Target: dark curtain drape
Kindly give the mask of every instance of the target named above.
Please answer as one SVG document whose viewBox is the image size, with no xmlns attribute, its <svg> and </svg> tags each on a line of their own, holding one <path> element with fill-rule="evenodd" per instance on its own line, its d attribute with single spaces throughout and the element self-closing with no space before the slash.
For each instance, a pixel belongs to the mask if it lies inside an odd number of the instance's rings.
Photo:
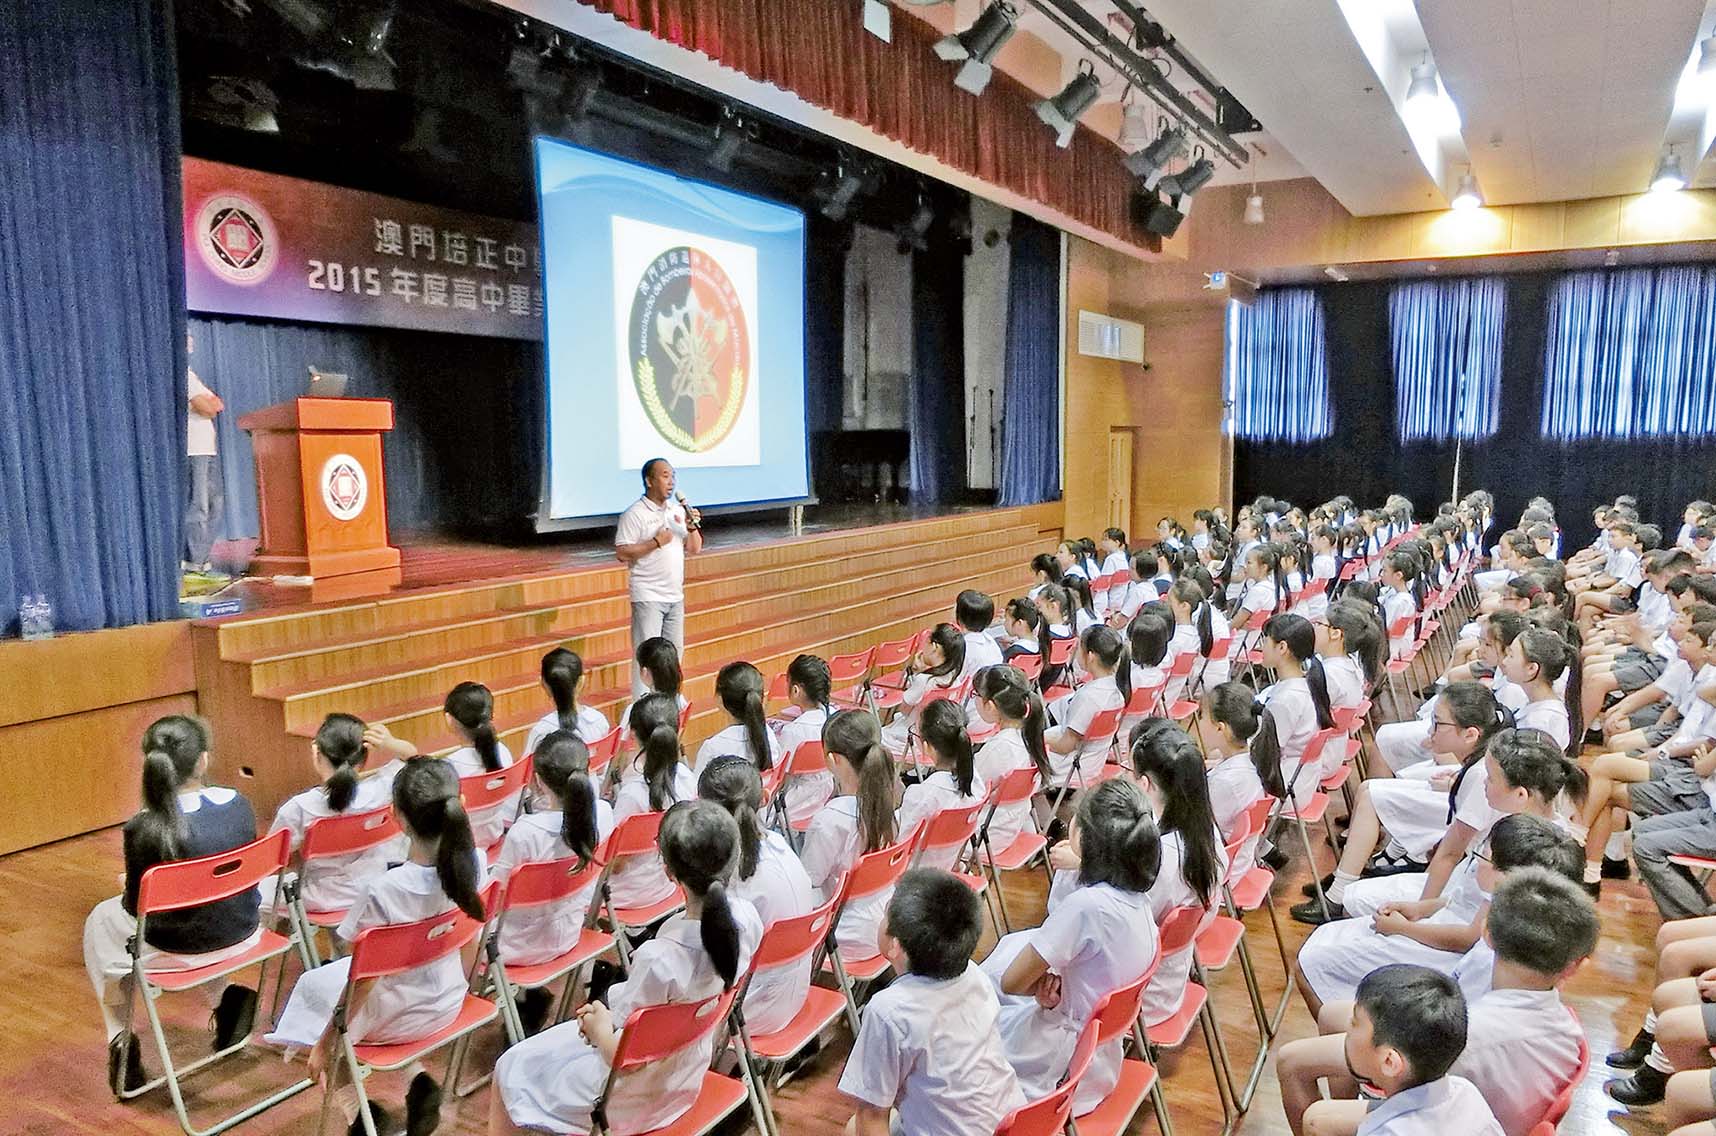
<svg viewBox="0 0 1716 1136">
<path fill-rule="evenodd" d="M 1129 203 L 1134 186 L 1117 146 L 1089 130 L 1078 130 L 1070 147 L 1061 151 L 1032 108 L 1039 96 L 998 71 L 980 99 L 953 88 L 954 66 L 934 56 L 937 31 L 904 12 L 895 13 L 891 44 L 864 33 L 855 0 L 586 0 L 591 6 L 660 39 L 697 51 L 754 79 L 779 86 L 812 103 L 989 182 L 997 184 L 1140 247 L 1159 249 L 1161 241 L 1132 220 Z"/>
<path fill-rule="evenodd" d="M 845 306 L 845 265 L 852 238 L 852 225 L 812 214 L 806 217 L 805 380 L 806 433 L 813 439 L 821 432 L 839 430 L 842 424 Z"/>
<path fill-rule="evenodd" d="M 944 503 L 958 499 L 965 487 L 964 349 L 963 338 L 964 252 L 951 242 L 933 241 L 926 250 L 915 252 L 912 265 L 913 356 L 908 427 L 910 434 L 911 499 L 915 503 Z"/>
<path fill-rule="evenodd" d="M 1496 436 L 1462 447 L 1460 492 L 1485 488 L 1496 496 L 1498 525 L 1512 524 L 1530 497 L 1541 493 L 1555 504 L 1559 522 L 1573 545 L 1590 541 L 1590 508 L 1626 492 L 1638 496 L 1642 517 L 1677 531 L 1684 503 L 1716 494 L 1716 439 L 1599 439 L 1565 443 L 1543 438 L 1540 431 L 1549 297 L 1556 273 L 1507 275 L 1499 422 Z M 1387 282 L 1324 286 L 1330 384 L 1336 428 L 1332 437 L 1308 445 L 1236 444 L 1235 497 L 1240 502 L 1265 493 L 1309 506 L 1344 492 L 1364 504 L 1378 504 L 1391 491 L 1407 495 L 1422 518 L 1450 494 L 1455 454 L 1453 443 L 1400 443 L 1397 439 L 1388 321 Z"/>
<path fill-rule="evenodd" d="M 241 415 L 304 394 L 309 366 L 350 376 L 349 396 L 390 398 L 395 404 L 396 426 L 383 440 L 389 522 L 394 529 L 504 536 L 529 533 L 540 490 L 542 385 L 539 343 L 386 329 L 203 318 L 190 321 L 197 342 L 193 362 L 200 378 L 225 400 L 227 410 L 217 421 L 226 493 L 225 537 L 256 536 L 258 527 L 254 464 L 249 436 L 237 427 Z"/>
<path fill-rule="evenodd" d="M 178 106 L 171 5 L 160 0 L 91 0 L 76 4 L 6 4 L 0 11 L 0 270 L 0 626 L 14 627 L 21 593 L 48 595 L 60 628 L 93 630 L 176 616 L 186 414 L 182 260 L 179 235 Z"/>
<path fill-rule="evenodd" d="M 1060 497 L 1059 408 L 1060 294 L 1059 233 L 1051 227 L 1016 213 L 1011 225 L 1001 425 L 1002 464 L 999 503 L 1005 506 L 1028 504 Z"/>
</svg>

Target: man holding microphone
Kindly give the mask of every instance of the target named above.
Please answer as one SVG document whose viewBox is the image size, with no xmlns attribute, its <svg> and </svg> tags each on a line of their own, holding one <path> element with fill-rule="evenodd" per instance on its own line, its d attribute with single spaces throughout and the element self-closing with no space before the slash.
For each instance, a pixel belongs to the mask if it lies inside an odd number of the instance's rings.
<svg viewBox="0 0 1716 1136">
<path fill-rule="evenodd" d="M 675 470 L 665 458 L 653 458 L 642 467 L 644 494 L 619 517 L 615 539 L 617 558 L 629 566 L 629 590 L 632 614 L 633 698 L 643 694 L 642 680 L 635 662 L 637 646 L 651 637 L 667 637 L 684 654 L 684 560 L 686 553 L 696 554 L 702 549 L 701 512 L 686 504 L 682 495 L 675 495 Z"/>
</svg>

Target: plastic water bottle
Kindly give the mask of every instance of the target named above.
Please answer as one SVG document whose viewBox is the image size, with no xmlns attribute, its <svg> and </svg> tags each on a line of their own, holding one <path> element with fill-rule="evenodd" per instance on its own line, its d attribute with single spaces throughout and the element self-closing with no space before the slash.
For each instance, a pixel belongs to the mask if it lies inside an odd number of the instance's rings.
<svg viewBox="0 0 1716 1136">
<path fill-rule="evenodd" d="M 33 602 L 28 594 L 20 595 L 18 608 L 20 637 L 30 639 L 34 628 Z"/>
<path fill-rule="evenodd" d="M 45 594 L 37 594 L 36 601 L 37 629 L 39 638 L 50 638 L 55 634 L 53 606 Z"/>
<path fill-rule="evenodd" d="M 52 609 L 44 594 L 38 594 L 34 597 L 27 595 L 23 597 L 20 606 L 20 626 L 23 639 L 34 640 L 51 637 L 53 633 L 52 616 Z"/>
</svg>

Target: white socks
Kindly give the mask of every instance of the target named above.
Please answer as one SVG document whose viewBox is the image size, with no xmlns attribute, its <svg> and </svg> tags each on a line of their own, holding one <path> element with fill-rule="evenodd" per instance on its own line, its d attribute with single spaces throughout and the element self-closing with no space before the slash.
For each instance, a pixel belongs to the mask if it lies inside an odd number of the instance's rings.
<svg viewBox="0 0 1716 1136">
<path fill-rule="evenodd" d="M 1604 850 L 1604 858 L 1612 860 L 1626 860 L 1628 856 L 1628 842 L 1626 830 L 1617 829 L 1610 836 Z"/>
<path fill-rule="evenodd" d="M 1666 1075 L 1672 1075 L 1676 1070 L 1666 1057 L 1660 1045 L 1653 1042 L 1651 1050 L 1645 1060 L 1644 1064 Z"/>
<path fill-rule="evenodd" d="M 1325 890 L 1325 897 L 1330 904 L 1339 904 L 1343 901 L 1345 888 L 1359 879 L 1357 875 L 1347 873 L 1337 868 L 1334 874 L 1333 883 Z"/>
<path fill-rule="evenodd" d="M 1602 865 L 1600 861 L 1587 861 L 1584 866 L 1583 881 L 1588 884 L 1601 882 L 1601 875 Z"/>
</svg>

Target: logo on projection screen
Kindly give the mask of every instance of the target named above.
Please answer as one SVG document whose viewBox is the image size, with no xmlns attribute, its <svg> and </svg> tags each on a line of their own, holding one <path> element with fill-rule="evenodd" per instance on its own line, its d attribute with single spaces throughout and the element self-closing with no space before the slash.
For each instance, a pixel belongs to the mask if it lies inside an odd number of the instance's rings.
<svg viewBox="0 0 1716 1136">
<path fill-rule="evenodd" d="M 364 512 L 368 493 L 367 476 L 360 462 L 349 454 L 337 453 L 327 459 L 321 470 L 320 483 L 323 502 L 329 513 L 338 521 L 349 522 Z"/>
<path fill-rule="evenodd" d="M 752 364 L 746 312 L 733 281 L 716 258 L 701 248 L 683 245 L 662 250 L 643 270 L 636 286 L 627 327 L 630 369 L 645 417 L 664 441 L 682 452 L 703 453 L 721 444 L 733 431 L 746 404 Z"/>
<path fill-rule="evenodd" d="M 218 276 L 234 284 L 253 285 L 265 280 L 275 266 L 279 243 L 272 220 L 259 204 L 242 194 L 223 193 L 212 197 L 202 205 L 196 220 L 197 246 L 201 259 Z"/>
</svg>

